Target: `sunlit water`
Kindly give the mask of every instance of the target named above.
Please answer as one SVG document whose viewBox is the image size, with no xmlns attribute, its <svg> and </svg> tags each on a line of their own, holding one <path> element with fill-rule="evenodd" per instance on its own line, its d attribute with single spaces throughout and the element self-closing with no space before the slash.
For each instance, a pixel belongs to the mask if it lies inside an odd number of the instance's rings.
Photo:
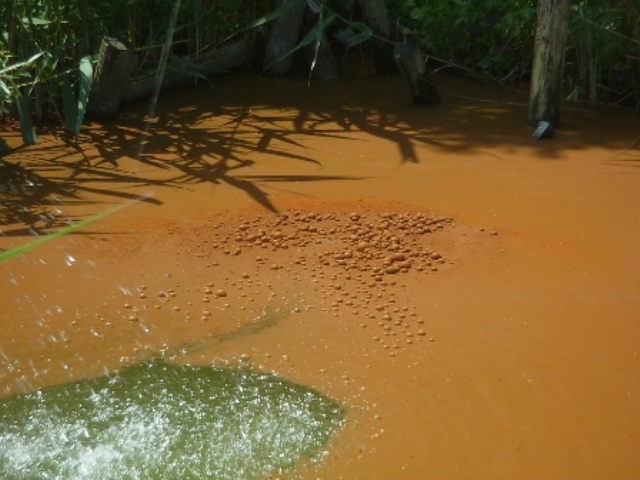
<svg viewBox="0 0 640 480">
<path fill-rule="evenodd" d="M 344 421 L 344 411 L 338 404 L 312 389 L 285 381 L 273 375 L 250 371 L 174 365 L 163 361 L 155 361 L 129 367 L 116 374 L 48 388 L 35 392 L 0 400 L 0 479 L 197 479 L 201 478 L 234 479 L 262 478 L 280 470 L 291 468 L 300 457 L 321 458 L 323 446 Z"/>
</svg>

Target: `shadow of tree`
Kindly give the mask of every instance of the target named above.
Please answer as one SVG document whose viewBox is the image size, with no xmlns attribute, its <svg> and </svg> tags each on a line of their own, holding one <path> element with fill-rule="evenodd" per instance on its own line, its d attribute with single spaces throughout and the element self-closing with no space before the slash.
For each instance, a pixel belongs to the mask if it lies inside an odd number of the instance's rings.
<svg viewBox="0 0 640 480">
<path fill-rule="evenodd" d="M 488 155 L 507 160 L 493 152 L 498 148 L 506 156 L 510 148 L 528 148 L 540 159 L 561 159 L 567 149 L 577 150 L 597 145 L 619 150 L 625 142 L 631 152 L 638 150 L 640 132 L 628 139 L 630 128 L 617 128 L 620 123 L 639 120 L 626 114 L 606 117 L 606 126 L 598 112 L 564 111 L 560 140 L 534 142 L 529 138 L 533 130 L 526 125 L 527 111 L 526 94 L 484 85 L 446 75 L 436 77 L 446 101 L 437 106 L 428 108 L 414 106 L 399 77 L 361 76 L 348 77 L 335 82 L 316 83 L 309 89 L 304 79 L 294 78 L 272 79 L 243 76 L 230 76 L 219 80 L 214 88 L 208 85 L 178 91 L 162 98 L 148 133 L 143 131 L 144 119 L 139 116 L 144 109 L 134 105 L 124 110 L 116 122 L 85 127 L 77 141 L 59 132 L 39 144 L 10 154 L 0 165 L 0 228 L 4 233 L 17 235 L 56 228 L 63 221 L 54 214 L 62 205 L 90 202 L 138 199 L 140 188 L 188 189 L 197 184 L 227 185 L 243 192 L 268 210 L 277 212 L 268 192 L 292 182 L 362 181 L 369 177 L 320 175 L 323 165 L 310 143 L 327 145 L 326 152 L 337 142 L 352 142 L 355 152 L 362 146 L 363 138 L 381 139 L 396 146 L 398 157 L 383 160 L 401 165 L 421 162 L 420 149 L 427 146 L 430 154 L 455 153 L 480 160 Z M 314 167 L 314 173 L 289 175 L 247 174 L 258 162 L 270 158 Z M 161 204 L 162 200 L 146 197 L 145 202 Z"/>
</svg>

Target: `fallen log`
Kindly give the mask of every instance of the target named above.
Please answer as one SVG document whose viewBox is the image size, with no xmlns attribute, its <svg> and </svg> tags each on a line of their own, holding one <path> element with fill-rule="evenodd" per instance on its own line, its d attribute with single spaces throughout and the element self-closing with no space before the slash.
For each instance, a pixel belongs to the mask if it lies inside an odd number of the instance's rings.
<svg viewBox="0 0 640 480">
<path fill-rule="evenodd" d="M 426 66 L 424 58 L 420 52 L 418 45 L 412 41 L 406 41 L 396 45 L 394 56 L 399 69 L 405 81 L 409 87 L 414 103 L 421 105 L 434 105 L 441 102 L 437 89 Z"/>
<path fill-rule="evenodd" d="M 249 64 L 251 57 L 251 51 L 250 44 L 244 40 L 226 45 L 207 54 L 202 55 L 196 59 L 191 59 L 189 68 L 184 71 L 180 72 L 167 68 L 160 91 L 165 91 L 188 85 L 192 85 L 201 77 L 209 77 L 226 73 Z M 155 72 L 147 76 L 134 80 L 127 84 L 122 93 L 122 101 L 130 102 L 149 97 L 153 93 L 155 81 Z"/>
</svg>

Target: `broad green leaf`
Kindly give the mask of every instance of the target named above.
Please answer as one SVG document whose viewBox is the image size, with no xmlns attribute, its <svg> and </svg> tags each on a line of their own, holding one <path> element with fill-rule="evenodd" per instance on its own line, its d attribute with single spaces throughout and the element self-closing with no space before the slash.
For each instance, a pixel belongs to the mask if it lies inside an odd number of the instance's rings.
<svg viewBox="0 0 640 480">
<path fill-rule="evenodd" d="M 37 141 L 37 135 L 33 126 L 31 119 L 27 100 L 21 95 L 16 95 L 16 102 L 23 140 L 28 145 L 34 145 Z"/>
<path fill-rule="evenodd" d="M 74 131 L 75 125 L 75 120 L 78 115 L 76 98 L 72 89 L 69 73 L 64 73 L 62 80 L 62 93 L 63 109 L 66 126 L 69 131 Z"/>
<path fill-rule="evenodd" d="M 79 64 L 80 88 L 78 100 L 77 113 L 76 119 L 73 132 L 78 136 L 86 112 L 86 108 L 88 103 L 93 81 L 93 66 L 91 62 L 90 57 L 86 56 L 81 59 Z"/>
<path fill-rule="evenodd" d="M 9 72 L 29 66 L 46 53 L 40 52 L 33 55 L 29 58 L 23 61 L 15 63 L 0 70 L 0 75 L 5 75 Z"/>
<path fill-rule="evenodd" d="M 322 6 L 318 4 L 313 0 L 306 0 L 307 7 L 315 14 L 320 14 L 322 10 Z"/>
<path fill-rule="evenodd" d="M 63 76 L 62 83 L 62 97 L 65 120 L 68 130 L 77 135 L 79 134 L 85 114 L 93 81 L 93 68 L 90 57 L 86 56 L 81 59 L 79 63 L 79 92 L 76 101 L 76 96 L 73 91 L 70 78 L 68 73 Z"/>
<path fill-rule="evenodd" d="M 424 16 L 424 9 L 422 8 L 414 8 L 410 13 L 410 17 L 415 20 L 421 20 Z"/>
<path fill-rule="evenodd" d="M 23 24 L 28 25 L 48 25 L 52 23 L 52 22 L 46 19 L 35 17 L 23 17 L 22 20 Z"/>
</svg>

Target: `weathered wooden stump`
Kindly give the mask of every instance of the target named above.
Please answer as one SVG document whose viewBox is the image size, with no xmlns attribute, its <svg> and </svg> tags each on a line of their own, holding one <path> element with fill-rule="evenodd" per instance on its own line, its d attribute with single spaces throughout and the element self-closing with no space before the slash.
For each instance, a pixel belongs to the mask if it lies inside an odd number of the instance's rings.
<svg viewBox="0 0 640 480">
<path fill-rule="evenodd" d="M 426 66 L 424 58 L 420 52 L 418 45 L 412 41 L 405 41 L 407 42 L 397 44 L 395 49 L 394 56 L 400 72 L 408 85 L 415 104 L 424 105 L 434 105 L 441 102 L 437 89 Z"/>
<path fill-rule="evenodd" d="M 278 0 L 278 8 L 286 6 L 288 4 L 293 6 L 284 14 L 273 20 L 270 34 L 265 51 L 264 64 L 265 73 L 276 76 L 280 76 L 289 72 L 293 64 L 293 53 L 286 55 L 295 48 L 297 44 L 306 6 L 306 2 L 297 2 L 297 5 L 293 5 L 297 0 Z"/>
<path fill-rule="evenodd" d="M 375 34 L 383 38 L 387 39 L 391 38 L 391 26 L 385 0 L 356 0 L 362 13 L 364 22 L 370 27 Z M 373 46 L 373 61 L 377 73 L 382 74 L 392 74 L 397 73 L 398 69 L 397 63 L 394 60 L 394 51 L 393 46 L 386 42 L 382 42 L 376 39 L 371 39 L 370 42 Z"/>
<path fill-rule="evenodd" d="M 87 106 L 87 116 L 99 120 L 113 118 L 117 115 L 123 92 L 128 81 L 131 69 L 132 51 L 126 41 L 111 37 L 104 37 L 101 44 L 98 63 L 95 73 L 90 99 Z"/>
</svg>

